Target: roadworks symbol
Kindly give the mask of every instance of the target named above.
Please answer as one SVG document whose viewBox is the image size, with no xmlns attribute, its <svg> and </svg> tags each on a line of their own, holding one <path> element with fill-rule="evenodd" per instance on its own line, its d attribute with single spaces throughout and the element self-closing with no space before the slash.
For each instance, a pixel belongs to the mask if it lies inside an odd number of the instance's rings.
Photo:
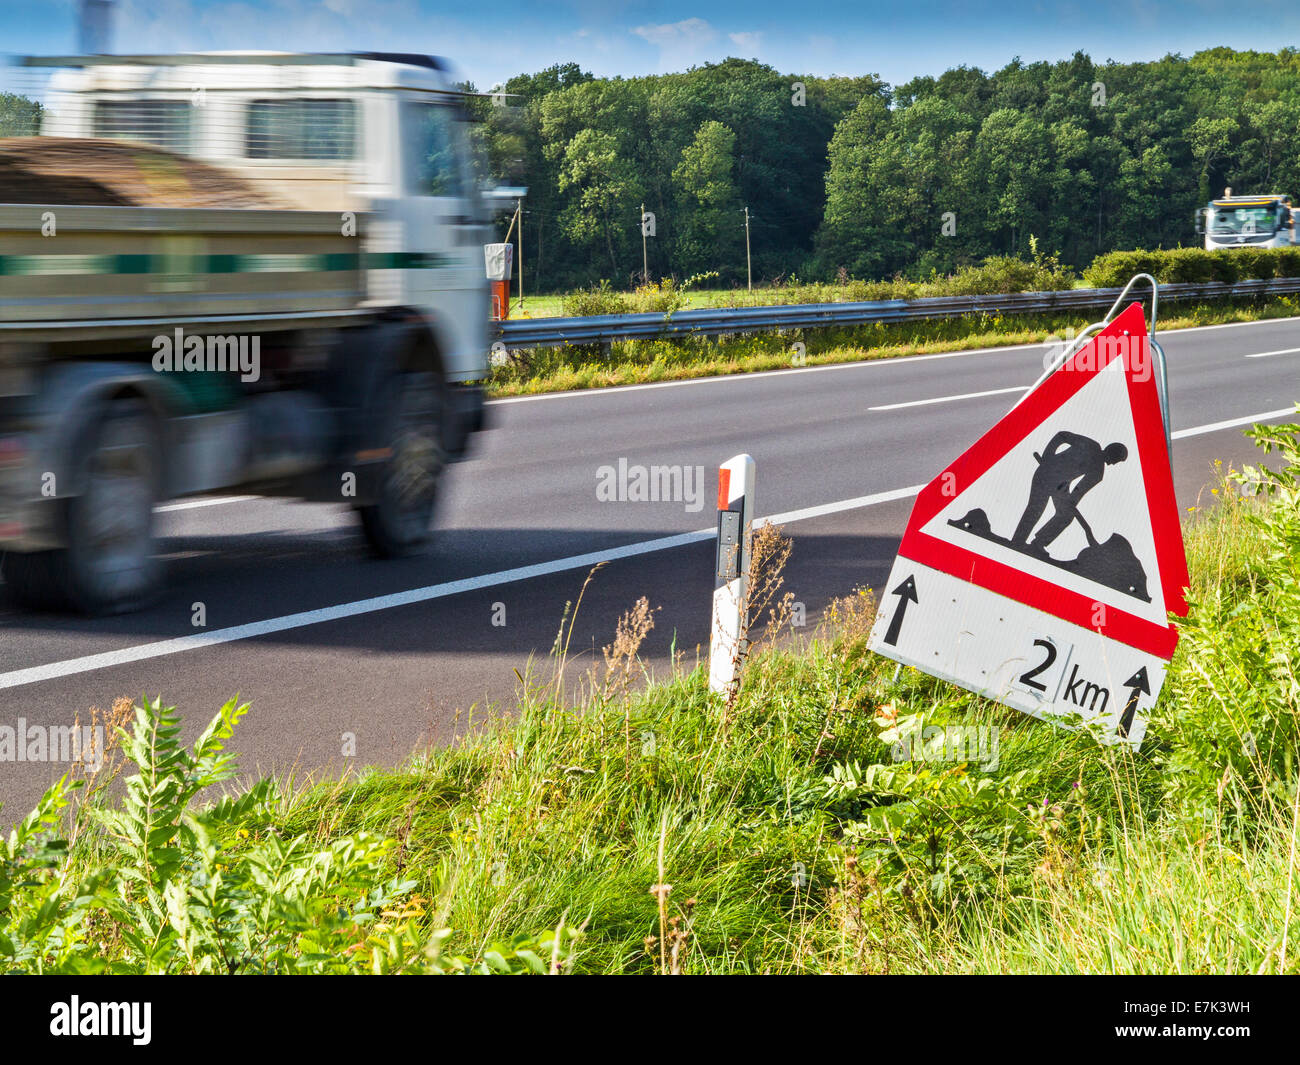
<svg viewBox="0 0 1300 1065">
<path fill-rule="evenodd" d="M 1102 446 L 1098 441 L 1078 433 L 1059 431 L 1042 452 L 1032 453 L 1037 465 L 1028 488 L 1028 499 L 1015 529 L 1006 537 L 995 532 L 984 509 L 975 508 L 962 517 L 948 520 L 949 525 L 1020 552 L 1149 603 L 1146 571 L 1136 556 L 1128 539 L 1116 532 L 1101 542 L 1082 513 L 1081 501 L 1088 492 L 1102 481 L 1106 468 L 1128 460 L 1128 448 L 1119 441 Z M 1073 525 L 1078 525 L 1087 543 L 1073 558 L 1054 558 L 1047 549 Z M 1051 505 L 1051 517 L 1039 525 Z"/>
</svg>

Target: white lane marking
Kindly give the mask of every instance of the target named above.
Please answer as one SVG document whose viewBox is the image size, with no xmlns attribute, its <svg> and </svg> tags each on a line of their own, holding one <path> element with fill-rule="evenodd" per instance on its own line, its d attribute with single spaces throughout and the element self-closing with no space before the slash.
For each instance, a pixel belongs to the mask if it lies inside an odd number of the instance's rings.
<svg viewBox="0 0 1300 1065">
<path fill-rule="evenodd" d="M 1224 323 L 1213 325 L 1166 330 L 1167 333 L 1180 334 L 1186 332 L 1192 332 L 1263 325 L 1279 323 L 1288 323 L 1300 321 L 1300 317 L 1294 316 L 1266 319 L 1261 319 L 1253 321 Z"/>
<path fill-rule="evenodd" d="M 755 527 L 760 528 L 767 525 L 782 525 L 841 512 L 910 498 L 918 494 L 925 485 L 917 485 L 800 509 L 756 519 Z M 716 529 L 712 529 L 710 535 L 716 535 Z"/>
<path fill-rule="evenodd" d="M 240 496 L 205 498 L 161 505 L 154 508 L 155 513 L 187 510 L 248 501 L 265 498 L 251 495 L 240 495 Z"/>
<path fill-rule="evenodd" d="M 1172 435 L 1172 439 L 1177 440 L 1274 419 L 1297 415 L 1296 407 L 1292 407 L 1276 410 L 1175 431 Z"/>
<path fill-rule="evenodd" d="M 1292 354 L 1300 352 L 1300 347 L 1271 351 L 1246 354 L 1245 358 L 1261 358 L 1279 355 Z"/>
<path fill-rule="evenodd" d="M 1024 344 L 872 359 L 768 371 L 753 371 L 644 384 L 561 391 L 499 398 L 487 401 L 487 405 L 496 405 L 612 394 L 699 384 L 768 379 L 791 374 L 803 374 L 877 366 L 905 365 L 925 361 L 1048 347 L 1048 342 Z M 1300 316 L 1227 323 L 1164 331 L 1167 336 L 1215 330 L 1300 322 Z"/>
<path fill-rule="evenodd" d="M 1028 391 L 1028 386 L 1018 386 L 1014 387 L 940 397 L 869 407 L 868 411 L 887 411 L 948 402 L 1014 393 L 1022 393 Z"/>
<path fill-rule="evenodd" d="M 689 532 L 401 592 L 177 638 L 11 671 L 0 675 L 0 689 L 41 682 L 67 676 L 200 649 L 312 625 L 344 619 L 576 569 L 588 568 L 597 564 L 680 547 L 715 538 L 716 526 Z M 922 486 L 918 485 L 792 511 L 757 520 L 756 524 L 786 524 L 842 511 L 908 498 L 917 494 Z"/>
<path fill-rule="evenodd" d="M 223 644 L 330 621 L 339 620 L 589 566 L 688 545 L 715 538 L 715 527 L 704 529 L 426 587 L 246 624 L 12 671 L 0 675 L 0 690 Z M 756 525 L 781 525 L 913 497 L 924 487 L 917 485 L 791 511 L 757 519 Z M 1175 431 L 1174 440 L 1292 415 L 1292 407 Z"/>
<path fill-rule="evenodd" d="M 487 401 L 487 405 L 497 405 L 553 399 L 627 393 L 637 391 L 710 383 L 721 383 L 745 380 L 761 380 L 790 375 L 918 362 L 1011 351 L 1044 348 L 1049 345 L 1040 343 L 890 357 L 778 370 L 744 372 L 634 385 L 612 386 L 601 388 L 561 391 L 500 398 Z"/>
</svg>

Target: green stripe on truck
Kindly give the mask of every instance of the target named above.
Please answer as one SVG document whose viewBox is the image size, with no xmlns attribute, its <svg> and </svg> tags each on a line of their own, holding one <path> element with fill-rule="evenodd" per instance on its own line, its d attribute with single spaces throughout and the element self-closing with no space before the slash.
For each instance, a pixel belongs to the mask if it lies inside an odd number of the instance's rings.
<svg viewBox="0 0 1300 1065">
<path fill-rule="evenodd" d="M 205 254 L 155 255 L 135 254 L 113 255 L 76 254 L 0 255 L 0 276 L 31 276 L 266 273 L 333 272 L 385 269 L 435 269 L 455 265 L 449 256 L 424 252 L 372 252 L 368 253 Z"/>
</svg>

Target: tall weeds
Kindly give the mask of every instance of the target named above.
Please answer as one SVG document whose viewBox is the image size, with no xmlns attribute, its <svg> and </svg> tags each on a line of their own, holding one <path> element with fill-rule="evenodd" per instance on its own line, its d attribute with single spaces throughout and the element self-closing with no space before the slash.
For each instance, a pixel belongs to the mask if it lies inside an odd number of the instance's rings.
<svg viewBox="0 0 1300 1065">
<path fill-rule="evenodd" d="M 650 683 L 638 656 L 655 615 L 647 600 L 625 613 L 583 698 L 575 703 L 566 682 L 524 680 L 516 705 L 455 745 L 421 752 L 406 766 L 291 790 L 269 780 L 211 801 L 234 781 L 227 743 L 247 707 L 230 701 L 190 748 L 179 743 L 179 716 L 156 700 L 117 710 L 121 799 L 99 774 L 59 782 L 0 848 L 0 967 L 25 972 L 1094 972 L 1297 972 L 1300 685 L 1300 425 L 1255 430 L 1281 463 L 1229 472 L 1187 526 L 1191 612 L 1140 754 L 1048 726 L 865 651 L 874 602 L 862 591 L 830 606 L 811 638 L 783 638 L 750 655 L 733 707 L 725 711 L 700 668 Z M 574 613 L 560 627 L 553 668 L 565 669 Z M 997 738 L 996 751 L 949 744 L 972 730 Z M 776 584 L 763 617 L 781 619 L 785 592 Z M 784 557 L 774 537 L 767 558 Z"/>
</svg>

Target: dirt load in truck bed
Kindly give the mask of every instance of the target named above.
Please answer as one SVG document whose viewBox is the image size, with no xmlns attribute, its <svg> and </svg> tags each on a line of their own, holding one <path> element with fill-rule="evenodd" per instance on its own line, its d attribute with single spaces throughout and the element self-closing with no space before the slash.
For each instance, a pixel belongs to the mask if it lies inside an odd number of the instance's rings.
<svg viewBox="0 0 1300 1065">
<path fill-rule="evenodd" d="M 174 208 L 274 208 L 284 206 L 257 192 L 244 181 L 215 167 L 145 144 L 109 140 L 48 137 L 0 138 L 0 204 L 67 206 L 128 206 Z"/>
</svg>

